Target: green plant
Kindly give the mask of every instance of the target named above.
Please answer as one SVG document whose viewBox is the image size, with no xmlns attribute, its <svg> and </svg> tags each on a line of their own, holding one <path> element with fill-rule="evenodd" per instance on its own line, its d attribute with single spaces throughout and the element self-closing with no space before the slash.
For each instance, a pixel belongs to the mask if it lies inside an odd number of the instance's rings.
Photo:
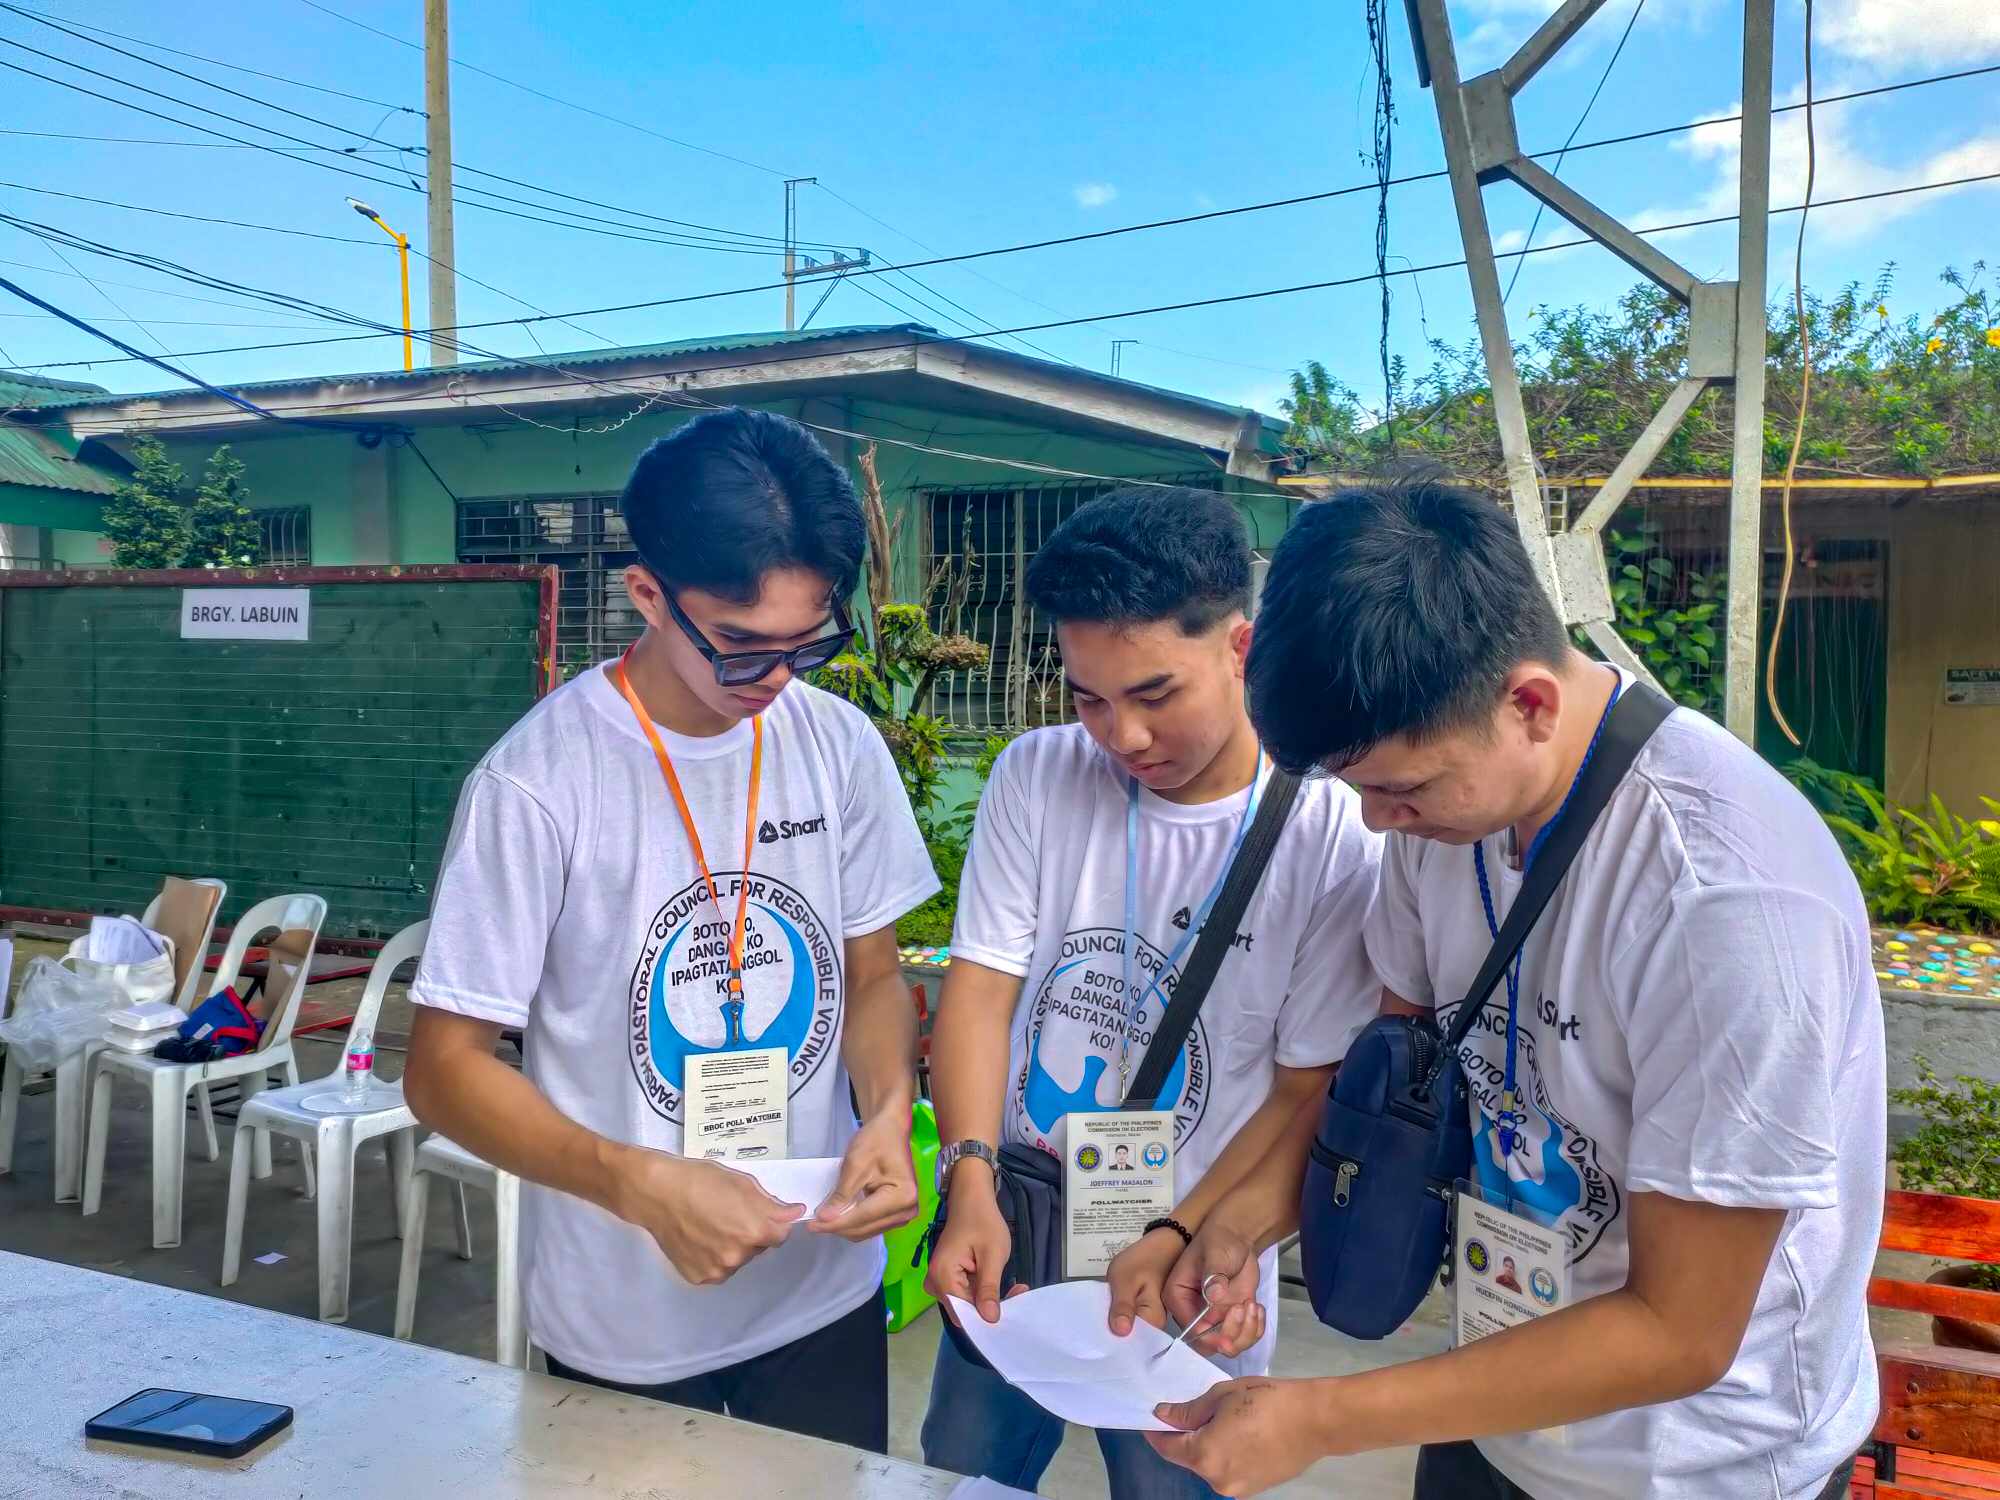
<svg viewBox="0 0 2000 1500">
<path fill-rule="evenodd" d="M 185 475 L 181 467 L 170 460 L 158 440 L 146 435 L 134 443 L 134 473 L 119 484 L 102 511 L 105 532 L 113 544 L 112 563 L 117 568 L 161 569 L 179 566 L 187 553 L 192 534 L 188 512 L 180 497 Z"/>
<path fill-rule="evenodd" d="M 1685 569 L 1658 552 L 1657 529 L 1649 523 L 1630 532 L 1612 531 L 1605 540 L 1619 635 L 1634 648 L 1667 692 L 1683 705 L 1719 718 L 1723 700 L 1723 677 L 1714 664 L 1719 638 L 1712 623 L 1722 606 L 1726 586 L 1722 573 Z"/>
<path fill-rule="evenodd" d="M 261 543 L 258 525 L 245 503 L 248 495 L 243 482 L 244 466 L 224 444 L 208 459 L 203 480 L 188 510 L 189 542 L 180 565 L 193 568 L 248 567 L 257 561 Z"/>
<path fill-rule="evenodd" d="M 897 925 L 898 939 L 905 944 L 928 947 L 940 947 L 950 943 L 954 924 L 958 892 L 967 850 L 965 838 L 932 832 L 925 837 L 927 849 L 941 884 L 940 891 L 902 918 Z"/>
<path fill-rule="evenodd" d="M 2000 1083 L 1964 1074 L 1947 1083 L 1939 1078 L 1926 1058 L 1919 1054 L 1914 1060 L 1919 1082 L 1913 1087 L 1891 1091 L 1892 1102 L 1916 1111 L 1922 1123 L 1918 1129 L 1894 1148 L 1890 1158 L 1897 1164 L 1902 1186 L 1907 1190 L 2000 1200 Z"/>
<path fill-rule="evenodd" d="M 1867 820 L 1829 813 L 1825 820 L 1848 845 L 1850 861 L 1872 914 L 1882 921 L 1928 923 L 1959 930 L 1989 930 L 2000 923 L 2000 819 L 1965 820 L 1952 813 L 1935 794 L 1925 812 L 1907 808 L 1891 809 L 1879 794 L 1858 779 L 1848 790 L 1866 809 Z M 2000 815 L 2000 802 L 1982 797 L 1987 809 Z"/>
<path fill-rule="evenodd" d="M 1851 821 L 1859 821 L 1870 816 L 1869 804 L 1864 793 L 1880 799 L 1879 789 L 1871 778 L 1823 766 L 1809 758 L 1801 756 L 1779 769 L 1823 814 L 1830 814 Z M 1839 834 L 1844 847 L 1852 851 L 1854 846 L 1845 834 Z"/>
</svg>

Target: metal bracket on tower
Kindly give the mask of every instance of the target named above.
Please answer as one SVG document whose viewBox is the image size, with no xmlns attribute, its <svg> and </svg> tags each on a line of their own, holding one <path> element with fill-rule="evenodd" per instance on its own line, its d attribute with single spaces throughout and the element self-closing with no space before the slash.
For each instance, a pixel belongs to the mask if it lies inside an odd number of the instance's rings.
<svg viewBox="0 0 2000 1500">
<path fill-rule="evenodd" d="M 1511 506 L 1537 575 L 1567 624 L 1580 628 L 1609 658 L 1650 679 L 1644 664 L 1617 633 L 1602 530 L 1709 384 L 1730 384 L 1735 390 L 1726 645 L 1726 717 L 1730 729 L 1748 742 L 1754 733 L 1757 619 L 1761 573 L 1760 539 L 1773 0 L 1745 0 L 1738 276 L 1734 281 L 1704 281 L 1522 153 L 1516 124 L 1515 97 L 1607 1 L 1566 0 L 1501 68 L 1461 82 L 1446 0 L 1409 0 L 1420 80 L 1433 90 L 1489 379 Z M 1548 525 L 1483 197 L 1484 184 L 1512 181 L 1690 309 L 1687 372 L 1582 513 L 1558 533 Z"/>
</svg>

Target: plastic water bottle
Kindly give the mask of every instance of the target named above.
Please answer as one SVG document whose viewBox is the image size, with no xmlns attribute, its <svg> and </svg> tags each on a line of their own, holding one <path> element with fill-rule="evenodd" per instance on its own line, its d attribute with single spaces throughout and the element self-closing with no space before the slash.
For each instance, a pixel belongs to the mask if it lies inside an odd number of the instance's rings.
<svg viewBox="0 0 2000 1500">
<path fill-rule="evenodd" d="M 375 1050 L 371 1034 L 364 1030 L 351 1039 L 344 1058 L 343 1102 L 352 1105 L 366 1104 L 371 1092 Z"/>
</svg>

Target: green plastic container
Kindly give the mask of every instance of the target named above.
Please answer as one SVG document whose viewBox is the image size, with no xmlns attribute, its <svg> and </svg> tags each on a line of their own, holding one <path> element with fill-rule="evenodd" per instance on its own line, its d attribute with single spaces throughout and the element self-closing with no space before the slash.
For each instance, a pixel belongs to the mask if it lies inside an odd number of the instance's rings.
<svg viewBox="0 0 2000 1500">
<path fill-rule="evenodd" d="M 936 1302 L 924 1287 L 928 1264 L 928 1234 L 939 1203 L 934 1181 L 939 1139 L 933 1108 L 929 1099 L 918 1099 L 913 1110 L 912 1153 L 919 1198 L 918 1214 L 910 1223 L 883 1236 L 887 1258 L 883 1281 L 887 1304 L 887 1328 L 891 1334 L 901 1331 Z"/>
</svg>

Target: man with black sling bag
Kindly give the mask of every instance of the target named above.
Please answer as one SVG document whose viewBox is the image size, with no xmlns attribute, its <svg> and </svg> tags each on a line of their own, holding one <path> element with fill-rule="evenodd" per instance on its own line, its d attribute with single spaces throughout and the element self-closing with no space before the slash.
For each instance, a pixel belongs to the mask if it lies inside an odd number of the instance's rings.
<svg viewBox="0 0 2000 1500">
<path fill-rule="evenodd" d="M 1847 864 L 1815 810 L 1774 769 L 1700 713 L 1664 707 L 1643 684 L 1576 651 L 1541 590 L 1511 519 L 1487 498 L 1422 483 L 1348 492 L 1304 510 L 1273 557 L 1248 670 L 1253 721 L 1280 765 L 1333 771 L 1357 791 L 1369 825 L 1389 833 L 1365 935 L 1386 1015 L 1345 1059 L 1306 1173 L 1280 1156 L 1238 1182 L 1169 1279 L 1169 1309 L 1186 1306 L 1200 1281 L 1222 1272 L 1231 1305 L 1253 1306 L 1257 1247 L 1302 1222 L 1309 1282 L 1328 1322 L 1376 1337 L 1393 1326 L 1439 1266 L 1382 1252 L 1372 1288 L 1354 1237 L 1380 1244 L 1388 1137 L 1368 1133 L 1357 1084 L 1397 1028 L 1455 1042 L 1463 1185 L 1450 1185 L 1455 1348 L 1435 1357 L 1323 1380 L 1231 1382 L 1159 1415 L 1182 1432 L 1152 1437 L 1156 1450 L 1234 1496 L 1261 1494 L 1323 1457 L 1418 1444 L 1416 1500 L 1836 1500 L 1875 1419 L 1879 1391 L 1864 1302 L 1882 1209 L 1885 1111 L 1883 1036 L 1865 909 Z M 1505 951 L 1542 897 L 1549 899 L 1511 963 Z M 1405 1243 L 1439 1244 L 1435 1223 Z"/>
<path fill-rule="evenodd" d="M 1011 1289 L 1100 1274 L 1111 1285 L 1111 1331 L 1128 1335 L 1137 1319 L 1164 1324 L 1163 1282 L 1213 1203 L 1271 1151 L 1301 1156 L 1333 1063 L 1374 1009 L 1375 984 L 1359 944 L 1380 844 L 1362 828 L 1352 794 L 1328 779 L 1300 783 L 1277 772 L 1260 749 L 1242 700 L 1251 558 L 1236 512 L 1218 495 L 1153 487 L 1119 492 L 1085 505 L 1047 540 L 1028 571 L 1027 592 L 1040 618 L 1053 622 L 1080 723 L 1031 732 L 1001 755 L 983 798 L 961 886 L 958 923 L 931 1051 L 946 1209 L 931 1260 L 931 1290 L 967 1300 L 990 1322 Z M 1032 1489 L 1062 1441 L 1063 1426 L 963 1349 L 955 1330 L 942 1340 L 923 1449 L 929 1464 Z M 1209 1486 L 1158 1457 L 1135 1432 L 1098 1432 L 1115 1500 L 1210 1500 Z M 1273 1340 L 1261 1338 L 1232 1366 L 1248 1374 L 1267 1369 Z"/>
</svg>

